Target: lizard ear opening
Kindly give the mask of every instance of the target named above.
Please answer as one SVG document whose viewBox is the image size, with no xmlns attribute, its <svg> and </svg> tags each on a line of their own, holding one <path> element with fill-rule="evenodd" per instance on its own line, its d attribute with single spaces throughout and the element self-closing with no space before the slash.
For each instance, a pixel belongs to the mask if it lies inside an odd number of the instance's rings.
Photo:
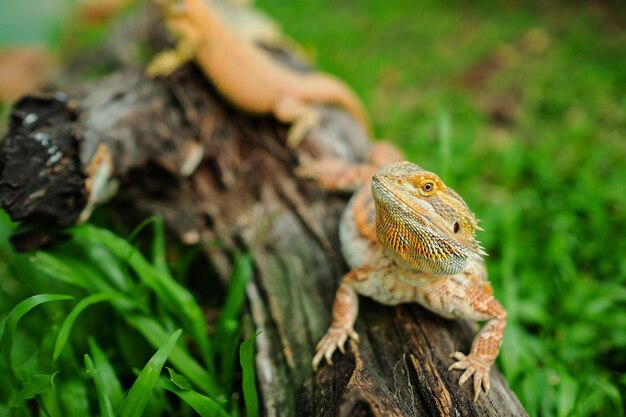
<svg viewBox="0 0 626 417">
<path fill-rule="evenodd" d="M 460 229 L 460 226 L 458 222 L 454 222 L 453 227 L 453 231 L 454 233 L 458 233 Z"/>
</svg>

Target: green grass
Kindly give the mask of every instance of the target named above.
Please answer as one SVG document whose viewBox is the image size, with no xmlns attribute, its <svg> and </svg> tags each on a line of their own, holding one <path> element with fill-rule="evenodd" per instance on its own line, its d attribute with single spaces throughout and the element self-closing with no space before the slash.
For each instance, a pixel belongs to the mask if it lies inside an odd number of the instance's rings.
<svg viewBox="0 0 626 417">
<path fill-rule="evenodd" d="M 209 333 L 204 312 L 188 289 L 172 276 L 165 262 L 165 245 L 161 219 L 153 219 L 154 229 L 151 259 L 146 258 L 132 243 L 104 229 L 91 225 L 81 225 L 70 230 L 71 240 L 50 250 L 24 255 L 14 253 L 6 242 L 13 226 L 4 214 L 0 214 L 0 310 L 5 319 L 0 330 L 0 375 L 0 415 L 30 416 L 34 409 L 47 416 L 83 416 L 91 415 L 133 417 L 144 415 L 184 416 L 196 411 L 199 416 L 239 416 L 239 408 L 234 381 L 236 373 L 243 373 L 243 398 L 251 416 L 258 407 L 255 387 L 248 382 L 255 377 L 251 350 L 242 356 L 241 368 L 232 358 L 232 352 L 240 341 L 240 315 L 246 284 L 252 274 L 250 257 L 241 255 L 235 257 L 234 271 L 217 324 Z M 169 378 L 162 375 L 162 369 L 168 363 Z M 249 350 L 250 341 L 241 345 Z"/>
<path fill-rule="evenodd" d="M 482 2 L 474 6 L 443 2 L 306 0 L 295 2 L 259 0 L 260 5 L 279 21 L 286 32 L 305 44 L 318 66 L 347 80 L 363 98 L 371 113 L 377 134 L 400 145 L 412 160 L 441 174 L 467 201 L 481 219 L 484 232 L 479 236 L 490 255 L 487 263 L 496 294 L 510 314 L 498 364 L 530 415 L 555 416 L 624 415 L 626 384 L 626 73 L 626 29 L 615 16 L 625 13 L 623 6 L 596 3 L 576 8 L 565 2 L 528 6 L 521 2 Z M 492 58 L 502 63 L 478 85 L 468 86 L 462 81 Z M 495 121 L 489 109 L 497 105 L 511 113 L 504 121 Z"/>
<path fill-rule="evenodd" d="M 481 220 L 484 231 L 479 236 L 490 255 L 487 262 L 497 296 L 509 311 L 509 320 L 498 364 L 531 416 L 624 416 L 626 384 L 626 153 L 626 32 L 622 5 L 599 2 L 574 7 L 568 2 L 475 2 L 403 1 L 257 0 L 304 47 L 320 68 L 345 78 L 363 98 L 371 114 L 378 137 L 390 139 L 405 150 L 408 158 L 435 172 L 462 194 Z M 3 351 L 0 385 L 0 415 L 13 403 L 22 415 L 36 403 L 54 415 L 117 414 L 141 372 L 179 327 L 184 331 L 169 354 L 169 377 L 156 380 L 143 415 L 192 415 L 191 409 L 222 415 L 238 413 L 233 394 L 239 369 L 236 354 L 241 325 L 238 314 L 250 265 L 241 262 L 216 328 L 207 339 L 199 308 L 191 294 L 172 278 L 164 261 L 163 239 L 157 234 L 151 260 L 141 257 L 129 243 L 101 229 L 86 226 L 74 230 L 75 239 L 51 251 L 28 256 L 14 254 L 3 239 L 0 246 L 0 316 L 4 316 L 21 301 L 38 294 L 68 294 L 75 300 L 49 301 L 31 309 L 11 330 L 13 349 L 8 361 Z M 242 383 L 249 416 L 256 412 L 250 380 L 250 343 L 241 345 Z M 0 236 L 7 236 L 12 226 L 1 217 Z"/>
</svg>

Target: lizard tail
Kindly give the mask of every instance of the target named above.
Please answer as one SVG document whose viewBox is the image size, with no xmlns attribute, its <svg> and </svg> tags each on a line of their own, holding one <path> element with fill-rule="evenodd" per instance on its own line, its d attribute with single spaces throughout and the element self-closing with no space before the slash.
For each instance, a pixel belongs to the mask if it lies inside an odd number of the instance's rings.
<svg viewBox="0 0 626 417">
<path fill-rule="evenodd" d="M 343 82 L 337 78 L 328 74 L 317 74 L 311 76 L 310 82 L 302 83 L 301 86 L 306 86 L 307 90 L 305 94 L 307 100 L 312 102 L 332 104 L 341 107 L 350 113 L 362 127 L 367 135 L 371 137 L 371 125 L 369 117 L 361 101 L 355 93 Z"/>
</svg>

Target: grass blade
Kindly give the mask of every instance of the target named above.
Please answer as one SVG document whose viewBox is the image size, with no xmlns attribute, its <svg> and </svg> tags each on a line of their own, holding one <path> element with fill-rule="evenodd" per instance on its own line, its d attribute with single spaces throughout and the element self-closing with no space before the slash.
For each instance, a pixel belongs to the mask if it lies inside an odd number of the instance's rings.
<svg viewBox="0 0 626 417">
<path fill-rule="evenodd" d="M 113 367 L 102 350 L 100 348 L 93 338 L 89 338 L 88 341 L 90 352 L 93 359 L 93 363 L 103 383 L 103 391 L 114 409 L 118 409 L 123 399 L 123 390 L 120 382 Z"/>
<path fill-rule="evenodd" d="M 162 273 L 171 277 L 171 274 L 167 264 L 166 258 L 165 239 L 163 220 L 161 216 L 156 216 L 154 219 L 154 235 L 152 245 L 152 261 L 155 267 Z"/>
<path fill-rule="evenodd" d="M 99 291 L 109 291 L 114 289 L 104 281 L 102 276 L 93 267 L 87 263 L 64 256 L 59 256 L 49 252 L 38 251 L 32 259 L 34 268 L 49 275 L 54 278 L 71 285 L 74 285 L 92 292 Z"/>
<path fill-rule="evenodd" d="M 172 334 L 167 341 L 153 356 L 144 367 L 122 403 L 119 413 L 119 417 L 140 417 L 147 403 L 151 393 L 159 377 L 164 364 L 168 358 L 181 334 L 183 330 L 179 329 Z"/>
<path fill-rule="evenodd" d="M 56 340 L 53 356 L 55 363 L 66 344 L 75 321 L 82 311 L 88 307 L 99 302 L 110 301 L 117 298 L 121 298 L 124 296 L 120 293 L 106 292 L 93 294 L 82 299 L 72 310 L 68 315 L 62 324 Z"/>
<path fill-rule="evenodd" d="M 221 334 L 215 339 L 219 354 L 220 374 L 220 382 L 226 392 L 231 393 L 233 388 L 235 368 L 237 360 L 238 348 L 241 342 L 240 325 L 239 321 L 232 319 L 225 322 L 223 325 Z"/>
<path fill-rule="evenodd" d="M 167 367 L 167 369 L 170 375 L 170 380 L 178 387 L 184 390 L 193 390 L 193 388 L 191 384 L 188 379 L 181 375 L 177 373 L 171 368 Z"/>
<path fill-rule="evenodd" d="M 258 417 L 258 408 L 259 408 L 255 377 L 254 356 L 254 340 L 259 333 L 256 333 L 241 344 L 240 349 L 240 362 L 242 370 L 242 384 L 245 407 L 247 417 Z"/>
<path fill-rule="evenodd" d="M 214 376 L 205 369 L 190 355 L 181 347 L 175 346 L 170 356 L 170 362 L 176 366 L 195 386 L 214 398 L 219 399 L 223 397 L 222 391 L 216 382 Z M 148 317 L 137 315 L 125 317 L 126 321 L 141 333 L 148 341 L 152 345 L 156 347 L 162 345 L 167 337 L 167 333 L 158 322 Z"/>
<path fill-rule="evenodd" d="M 92 290 L 93 286 L 86 277 L 80 274 L 71 266 L 54 255 L 48 252 L 38 251 L 32 258 L 32 263 L 35 268 L 63 282 L 80 287 L 85 289 Z"/>
<path fill-rule="evenodd" d="M 220 330 L 220 326 L 224 326 L 224 323 L 233 320 L 237 320 L 239 316 L 246 297 L 245 289 L 253 274 L 252 267 L 252 260 L 249 254 L 245 254 L 237 253 L 235 257 L 235 262 L 225 302 L 223 306 L 218 325 L 217 333 L 219 336 Z"/>
<path fill-rule="evenodd" d="M 225 301 L 219 319 L 214 338 L 216 350 L 219 354 L 221 366 L 221 382 L 227 392 L 231 391 L 236 361 L 237 347 L 241 340 L 239 332 L 240 314 L 245 301 L 246 293 L 246 286 L 253 276 L 252 260 L 249 254 L 236 253 L 233 271 Z"/>
<path fill-rule="evenodd" d="M 21 318 L 34 308 L 41 304 L 54 301 L 70 300 L 74 298 L 68 295 L 52 294 L 40 294 L 31 297 L 21 302 L 14 307 L 8 315 L 4 324 L 3 332 L 0 341 L 0 348 L 2 351 L 2 360 L 5 370 L 12 382 L 13 386 L 16 386 L 16 378 L 11 361 L 11 355 L 13 339 L 17 324 Z"/>
<path fill-rule="evenodd" d="M 153 225 L 152 257 L 152 261 L 157 270 L 161 273 L 164 273 L 170 276 L 170 272 L 166 260 L 166 252 L 164 226 L 162 217 L 158 214 L 156 214 L 145 219 L 134 228 L 129 235 L 126 240 L 133 243 L 139 234 L 151 224 Z M 133 245 L 133 251 L 136 249 Z M 132 255 L 132 252 L 127 255 Z"/>
<path fill-rule="evenodd" d="M 195 391 L 182 389 L 174 383 L 163 378 L 160 378 L 157 383 L 158 386 L 175 394 L 188 404 L 202 417 L 229 417 L 229 414 L 214 400 L 207 396 L 201 394 Z"/>
<path fill-rule="evenodd" d="M 81 244 L 81 251 L 77 251 L 76 255 L 84 260 L 84 264 L 92 269 L 102 277 L 104 284 L 113 288 L 118 291 L 126 294 L 132 291 L 134 284 L 129 276 L 127 268 L 123 261 L 117 257 L 103 246 L 90 244 L 92 242 L 86 242 L 76 239 L 77 244 Z"/>
<path fill-rule="evenodd" d="M 99 371 L 94 364 L 90 357 L 86 354 L 84 357 L 85 366 L 88 374 L 93 380 L 96 388 L 101 416 L 104 417 L 115 417 L 111 400 L 108 396 L 107 393 L 106 385 Z"/>
<path fill-rule="evenodd" d="M 36 375 L 31 379 L 23 384 L 22 387 L 15 396 L 14 399 L 15 402 L 20 402 L 28 400 L 36 397 L 36 396 L 48 391 L 54 388 L 54 378 L 58 373 L 58 371 L 50 375 Z"/>
</svg>

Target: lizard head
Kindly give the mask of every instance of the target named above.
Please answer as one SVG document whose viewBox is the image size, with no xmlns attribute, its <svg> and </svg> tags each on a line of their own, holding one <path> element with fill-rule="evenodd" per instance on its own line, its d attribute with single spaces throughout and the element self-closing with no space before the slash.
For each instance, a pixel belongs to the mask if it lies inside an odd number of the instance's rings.
<svg viewBox="0 0 626 417">
<path fill-rule="evenodd" d="M 437 274 L 455 274 L 461 272 L 470 258 L 480 261 L 485 254 L 475 237 L 478 221 L 465 202 L 455 191 L 445 185 L 438 176 L 410 162 L 399 162 L 383 168 L 375 174 L 372 180 L 372 192 L 376 207 L 376 232 L 379 240 L 394 256 L 398 260 L 421 272 Z"/>
</svg>

